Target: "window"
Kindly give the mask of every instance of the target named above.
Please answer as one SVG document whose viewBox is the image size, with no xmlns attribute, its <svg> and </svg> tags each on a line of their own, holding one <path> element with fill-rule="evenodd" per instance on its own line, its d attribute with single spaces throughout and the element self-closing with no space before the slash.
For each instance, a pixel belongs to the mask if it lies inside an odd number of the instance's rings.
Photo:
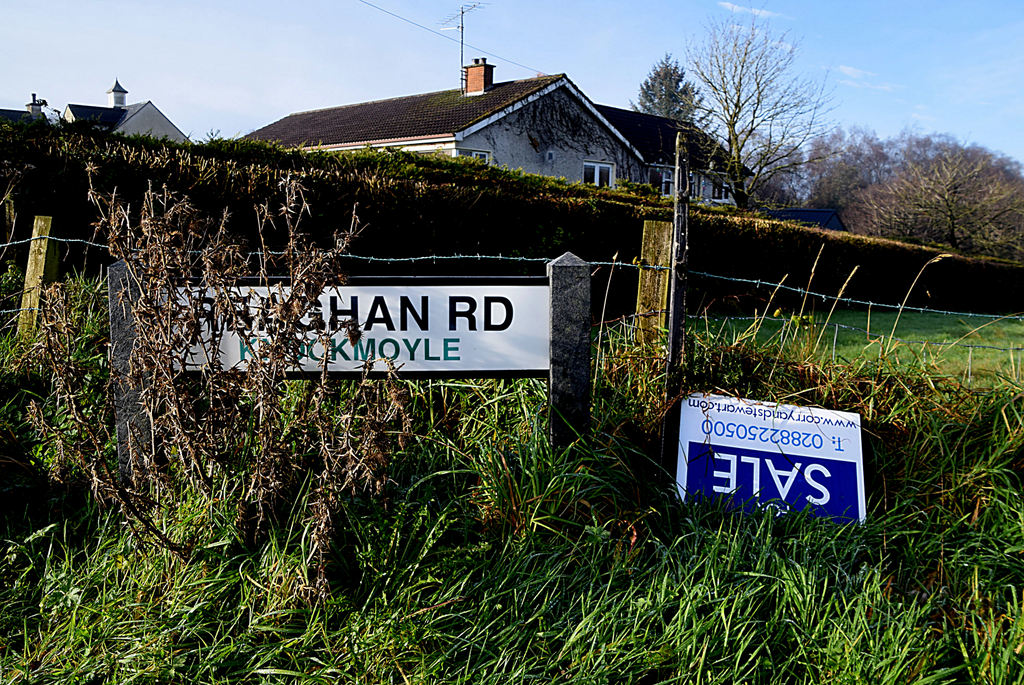
<svg viewBox="0 0 1024 685">
<path fill-rule="evenodd" d="M 653 167 L 650 172 L 650 184 L 659 190 L 663 196 L 671 196 L 674 191 L 674 170 L 670 167 Z"/>
<path fill-rule="evenodd" d="M 596 185 L 599 187 L 610 187 L 614 180 L 613 165 L 609 163 L 593 162 L 584 162 L 583 169 L 583 183 Z"/>
<path fill-rule="evenodd" d="M 723 184 L 721 180 L 715 179 L 712 184 L 712 199 L 717 200 L 724 199 L 724 191 Z"/>
<path fill-rule="evenodd" d="M 469 157 L 480 160 L 486 163 L 490 163 L 490 152 L 478 150 L 464 149 L 456 149 L 454 153 L 456 157 Z"/>
<path fill-rule="evenodd" d="M 690 196 L 695 197 L 702 197 L 702 188 L 700 175 L 695 172 L 691 172 L 689 176 L 690 190 Z"/>
</svg>

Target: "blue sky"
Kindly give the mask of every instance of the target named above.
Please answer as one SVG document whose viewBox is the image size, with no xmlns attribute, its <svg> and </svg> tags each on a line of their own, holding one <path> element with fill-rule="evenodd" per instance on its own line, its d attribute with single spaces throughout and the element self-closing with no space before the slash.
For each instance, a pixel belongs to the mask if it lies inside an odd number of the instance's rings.
<svg viewBox="0 0 1024 685">
<path fill-rule="evenodd" d="M 627 107 L 653 63 L 668 51 L 682 59 L 688 44 L 699 39 L 706 21 L 730 18 L 749 20 L 753 11 L 776 32 L 787 32 L 800 48 L 798 65 L 803 75 L 827 79 L 834 92 L 836 124 L 866 126 L 886 138 L 906 128 L 949 133 L 964 142 L 975 142 L 1024 160 L 1024 0 L 974 0 L 970 2 L 907 0 L 838 1 L 768 0 L 753 5 L 712 0 L 649 0 L 628 2 L 596 0 L 489 0 L 466 17 L 466 58 L 485 56 L 496 65 L 496 80 L 523 78 L 539 73 L 566 73 L 595 102 Z M 459 85 L 459 45 L 355 0 L 163 0 L 48 0 L 39 3 L 4 0 L 0 28 L 0 107 L 21 108 L 34 91 L 61 110 L 66 103 L 106 104 L 106 91 L 117 77 L 129 92 L 128 101 L 151 100 L 188 134 L 199 140 L 214 131 L 226 137 L 245 133 L 291 112 L 454 87 Z M 459 7 L 458 0 L 371 0 L 378 6 L 436 31 Z"/>
</svg>

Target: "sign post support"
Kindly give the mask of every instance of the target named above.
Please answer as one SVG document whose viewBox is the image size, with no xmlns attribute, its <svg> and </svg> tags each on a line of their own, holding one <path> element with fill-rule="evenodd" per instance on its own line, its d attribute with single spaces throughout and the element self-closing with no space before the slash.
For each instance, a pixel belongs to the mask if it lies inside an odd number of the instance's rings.
<svg viewBox="0 0 1024 685">
<path fill-rule="evenodd" d="M 110 368 L 113 379 L 115 418 L 119 471 L 122 482 L 130 483 L 132 472 L 130 444 L 145 445 L 151 441 L 151 426 L 141 401 L 141 387 L 129 381 L 129 366 L 131 357 L 135 349 L 137 333 L 133 307 L 140 295 L 140 287 L 125 261 L 119 261 L 108 266 L 108 305 L 110 328 Z"/>
<path fill-rule="evenodd" d="M 550 283 L 550 310 L 549 433 L 552 447 L 556 449 L 567 446 L 588 430 L 590 418 L 590 268 L 588 263 L 570 253 L 566 253 L 547 264 L 547 272 Z"/>
</svg>

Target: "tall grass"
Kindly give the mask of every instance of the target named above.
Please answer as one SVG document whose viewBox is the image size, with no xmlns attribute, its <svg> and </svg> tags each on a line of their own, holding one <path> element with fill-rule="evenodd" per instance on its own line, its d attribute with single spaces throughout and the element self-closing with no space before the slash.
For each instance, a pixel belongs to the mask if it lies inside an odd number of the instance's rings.
<svg viewBox="0 0 1024 685">
<path fill-rule="evenodd" d="M 552 451 L 544 435 L 545 387 L 537 381 L 427 381 L 408 384 L 415 439 L 396 455 L 382 496 L 352 495 L 344 499 L 329 568 L 330 598 L 310 604 L 299 590 L 311 572 L 311 532 L 302 500 L 311 496 L 309 482 L 256 548 L 247 547 L 234 524 L 239 486 L 224 477 L 209 498 L 194 494 L 153 520 L 170 538 L 190 540 L 194 554 L 187 560 L 130 536 L 120 515 L 77 493 L 30 481 L 0 505 L 0 673 L 4 682 L 392 682 L 1011 683 L 1024 681 L 1024 513 L 1020 474 L 1024 464 L 1024 413 L 1020 385 L 1008 381 L 982 394 L 903 366 L 889 356 L 844 366 L 779 352 L 778 347 L 702 334 L 692 336 L 686 390 L 709 390 L 859 411 L 862 415 L 869 477 L 867 524 L 840 526 L 802 514 L 781 517 L 731 512 L 712 502 L 680 504 L 654 462 L 661 411 L 659 350 L 633 345 L 626 330 L 611 330 L 594 377 L 594 431 L 569 449 Z M 22 459 L 29 471 L 45 468 L 47 448 L 17 423 Z M 15 408 L 48 393 L 42 376 L 33 389 L 9 395 Z M 3 371 L 13 373 L 12 350 Z"/>
</svg>

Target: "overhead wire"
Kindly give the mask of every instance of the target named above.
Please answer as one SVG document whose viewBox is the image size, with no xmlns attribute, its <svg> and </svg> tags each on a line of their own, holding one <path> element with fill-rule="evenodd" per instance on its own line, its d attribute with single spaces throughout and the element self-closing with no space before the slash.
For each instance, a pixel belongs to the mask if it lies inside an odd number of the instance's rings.
<svg viewBox="0 0 1024 685">
<path fill-rule="evenodd" d="M 414 21 L 396 13 L 386 9 L 366 0 L 358 0 L 356 1 L 391 16 L 404 22 L 429 32 L 444 39 L 457 43 L 461 42 L 460 41 L 439 31 Z M 489 51 L 469 43 L 464 42 L 465 47 L 467 47 L 494 58 L 533 72 L 544 75 L 543 71 Z"/>
</svg>

